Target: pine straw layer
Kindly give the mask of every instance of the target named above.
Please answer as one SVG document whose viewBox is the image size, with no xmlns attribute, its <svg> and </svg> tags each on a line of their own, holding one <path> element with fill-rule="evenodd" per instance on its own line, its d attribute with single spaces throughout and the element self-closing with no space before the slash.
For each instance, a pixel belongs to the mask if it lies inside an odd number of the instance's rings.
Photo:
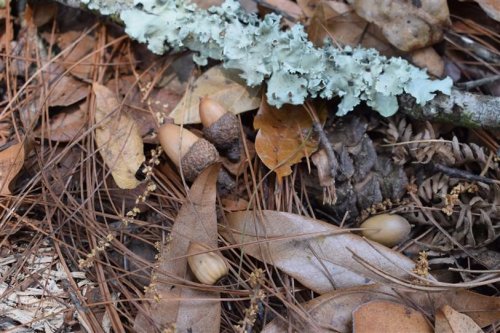
<svg viewBox="0 0 500 333">
<path fill-rule="evenodd" d="M 18 35 L 17 46 L 2 51 L 12 56 L 2 58 L 6 91 L 3 97 L 0 134 L 3 150 L 16 141 L 25 142 L 26 152 L 24 167 L 11 186 L 12 195 L 1 196 L 0 249 L 0 311 L 3 317 L 0 328 L 6 330 L 53 332 L 62 328 L 72 331 L 132 331 L 134 319 L 143 306 L 144 294 L 158 245 L 169 241 L 169 231 L 183 201 L 187 190 L 176 170 L 163 158 L 150 177 L 156 188 L 144 202 L 135 203 L 145 188 L 134 191 L 119 190 L 113 183 L 108 169 L 104 167 L 94 144 L 94 125 L 90 116 L 85 127 L 68 142 L 48 140 L 39 128 L 47 127 L 55 113 L 68 110 L 49 105 L 50 86 L 48 77 L 41 72 L 57 60 L 49 56 L 53 38 L 44 40 L 28 25 Z M 369 134 L 378 142 L 377 150 L 391 154 L 394 162 L 405 166 L 411 180 L 409 192 L 400 203 L 386 202 L 370 209 L 369 213 L 392 211 L 403 213 L 415 226 L 411 239 L 400 246 L 410 256 L 424 249 L 430 250 L 430 261 L 436 271 L 450 263 L 459 268 L 498 269 L 494 248 L 498 248 L 500 193 L 498 181 L 490 183 L 459 179 L 444 170 L 423 168 L 431 161 L 494 180 L 499 179 L 498 156 L 484 147 L 484 141 L 472 132 L 461 129 L 454 131 L 438 125 L 414 124 L 406 118 L 395 117 L 388 119 L 372 118 Z M 296 305 L 314 296 L 288 277 L 241 254 L 237 249 L 227 249 L 224 255 L 242 268 L 236 274 L 229 276 L 223 286 L 222 330 L 229 332 L 248 315 L 246 309 L 254 307 L 257 330 L 270 319 L 283 314 L 285 309 L 297 312 Z M 326 219 L 317 208 L 311 206 L 300 179 L 306 176 L 298 168 L 278 186 L 273 176 L 255 157 L 240 180 L 237 197 L 255 199 L 252 208 L 277 210 Z M 122 38 L 113 39 L 103 26 L 94 26 L 95 48 L 89 57 L 94 65 L 87 82 L 119 79 L 122 71 L 134 73 L 139 79 L 131 86 L 141 91 L 145 100 L 153 89 L 151 82 L 158 82 L 172 60 L 167 57 L 154 59 L 149 66 L 138 69 L 129 43 Z M 88 115 L 94 114 L 93 97 L 87 92 L 83 104 Z M 268 273 L 256 283 L 249 283 L 258 268 L 264 268 Z M 455 273 L 451 279 L 466 281 L 473 276 L 467 273 Z M 259 288 L 269 295 L 262 303 L 256 303 Z M 135 206 L 141 211 L 132 220 L 126 216 Z M 434 222 L 442 226 L 446 233 L 435 227 Z M 359 221 L 350 221 L 349 225 L 355 226 Z M 285 290 L 292 296 L 284 299 Z"/>
</svg>

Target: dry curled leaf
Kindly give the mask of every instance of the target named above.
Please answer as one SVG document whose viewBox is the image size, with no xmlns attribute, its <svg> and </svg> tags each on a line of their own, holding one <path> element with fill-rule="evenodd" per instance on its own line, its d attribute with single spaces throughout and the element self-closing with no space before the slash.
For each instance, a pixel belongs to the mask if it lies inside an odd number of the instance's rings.
<svg viewBox="0 0 500 333">
<path fill-rule="evenodd" d="M 360 306 L 353 314 L 353 333 L 369 333 L 373 332 L 396 333 L 433 333 L 432 328 L 426 320 L 423 314 L 405 305 L 391 302 L 384 300 L 379 300 L 366 303 Z"/>
<path fill-rule="evenodd" d="M 279 109 L 270 106 L 264 99 L 254 120 L 254 125 L 255 129 L 259 129 L 255 141 L 255 148 L 259 157 L 265 165 L 276 173 L 278 179 L 290 175 L 292 172 L 291 166 L 300 162 L 303 157 L 309 157 L 313 152 L 317 150 L 318 142 L 313 130 L 313 122 L 303 106 L 286 105 Z"/>
<path fill-rule="evenodd" d="M 431 45 L 441 40 L 443 33 L 441 29 L 449 25 L 449 12 L 446 0 L 431 0 L 413 1 L 393 0 L 389 1 L 383 0 L 349 0 L 348 2 L 352 5 L 357 14 L 381 28 L 384 35 L 391 44 L 404 51 L 410 51 Z"/>
<path fill-rule="evenodd" d="M 205 244 L 211 248 L 217 248 L 217 221 L 215 204 L 216 194 L 216 182 L 220 165 L 216 164 L 207 168 L 195 181 L 190 190 L 186 201 L 179 212 L 171 232 L 171 241 L 163 246 L 159 262 L 153 273 L 157 280 L 152 282 L 157 287 L 146 294 L 146 298 L 151 299 L 156 298 L 160 301 L 151 301 L 145 313 L 140 313 L 136 318 L 134 326 L 135 331 L 141 333 L 157 332 L 166 327 L 175 327 L 177 332 L 195 332 L 218 333 L 220 329 L 221 310 L 218 292 L 189 288 L 181 285 L 185 280 L 195 281 L 193 274 L 189 271 L 186 256 L 190 242 L 196 242 Z"/>
<path fill-rule="evenodd" d="M 414 266 L 414 262 L 401 254 L 379 244 L 374 243 L 325 222 L 289 213 L 266 210 L 261 212 L 249 211 L 234 212 L 227 215 L 228 229 L 220 231 L 232 244 L 248 244 L 241 245 L 242 251 L 260 260 L 273 265 L 299 281 L 307 287 L 320 294 L 331 291 L 336 288 L 341 288 L 366 285 L 383 279 L 362 265 L 354 256 L 359 257 L 375 266 L 389 275 L 404 279 L 409 277 L 408 273 Z"/>
<path fill-rule="evenodd" d="M 96 98 L 96 112 L 95 116 L 96 126 L 96 132 L 95 139 L 101 155 L 106 165 L 110 168 L 113 178 L 118 186 L 123 189 L 133 189 L 140 183 L 135 176 L 145 158 L 143 150 L 143 143 L 136 123 L 127 115 L 121 112 L 120 105 L 113 92 L 106 87 L 95 82 L 93 88 Z"/>
<path fill-rule="evenodd" d="M 479 326 L 469 317 L 465 315 L 458 312 L 448 305 L 445 305 L 437 311 L 435 318 L 435 333 L 481 333 L 483 332 Z"/>
<path fill-rule="evenodd" d="M 184 96 L 170 115 L 176 124 L 185 124 L 200 123 L 199 110 L 199 101 L 201 97 L 209 97 L 219 103 L 228 111 L 237 114 L 257 108 L 260 103 L 260 87 L 249 88 L 239 76 L 236 72 L 224 69 L 222 66 L 214 66 L 199 77 L 187 90 Z"/>
<path fill-rule="evenodd" d="M 0 151 L 0 195 L 10 195 L 11 193 L 9 187 L 10 183 L 17 175 L 21 169 L 24 163 L 25 153 L 24 142 L 20 142 L 15 144 L 14 144 L 4 150 Z"/>
</svg>

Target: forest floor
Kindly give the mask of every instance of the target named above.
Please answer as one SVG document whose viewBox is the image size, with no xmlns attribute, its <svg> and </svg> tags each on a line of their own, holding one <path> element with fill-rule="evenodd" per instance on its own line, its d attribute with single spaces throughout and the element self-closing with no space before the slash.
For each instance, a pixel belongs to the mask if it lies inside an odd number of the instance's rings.
<svg viewBox="0 0 500 333">
<path fill-rule="evenodd" d="M 500 331 L 500 133 L 497 128 L 471 128 L 444 121 L 413 119 L 401 113 L 385 118 L 363 104 L 343 118 L 335 115 L 339 100 L 310 99 L 303 105 L 275 108 L 267 104 L 260 87 L 248 88 L 242 79 L 215 61 L 198 68 L 189 51 L 155 56 L 145 46 L 128 38 L 119 23 L 94 12 L 45 1 L 6 1 L 0 12 L 0 332 L 420 332 L 459 333 Z M 496 1 L 392 1 L 386 8 L 377 1 L 278 0 L 242 1 L 244 8 L 262 16 L 273 11 L 283 16 L 283 30 L 303 23 L 311 41 L 319 46 L 328 36 L 335 44 L 374 48 L 387 57 L 401 56 L 436 78 L 450 77 L 457 89 L 500 99 L 500 8 Z M 229 124 L 218 124 L 226 112 L 234 115 Z M 203 7 L 221 1 L 195 1 Z M 201 137 L 217 142 L 215 149 Z"/>
</svg>

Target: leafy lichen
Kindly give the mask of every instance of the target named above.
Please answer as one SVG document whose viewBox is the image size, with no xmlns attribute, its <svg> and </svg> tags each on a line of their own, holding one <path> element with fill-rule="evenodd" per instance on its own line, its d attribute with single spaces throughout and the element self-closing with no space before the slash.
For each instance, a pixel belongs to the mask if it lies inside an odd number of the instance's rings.
<svg viewBox="0 0 500 333">
<path fill-rule="evenodd" d="M 415 97 L 417 103 L 423 105 L 434 97 L 436 90 L 450 95 L 452 79 L 431 80 L 425 72 L 400 58 L 387 58 L 372 49 L 346 47 L 342 49 L 329 45 L 317 49 L 308 39 L 303 26 L 297 25 L 286 31 L 280 29 L 281 16 L 270 14 L 261 19 L 244 11 L 236 0 L 227 0 L 222 6 L 203 10 L 183 0 L 133 0 L 133 5 L 123 9 L 123 4 L 114 7 L 103 0 L 83 0 L 93 9 L 97 8 L 106 14 L 117 13 L 125 24 L 127 34 L 138 41 L 147 43 L 150 50 L 160 55 L 170 50 L 188 49 L 196 52 L 195 61 L 201 65 L 206 64 L 208 58 L 221 60 L 226 68 L 239 70 L 249 86 L 255 86 L 267 81 L 267 97 L 269 103 L 278 107 L 286 103 L 302 104 L 308 96 L 325 98 L 342 97 L 337 114 L 344 115 L 363 101 L 386 117 L 394 114 L 398 108 L 397 95 L 408 93 Z"/>
</svg>

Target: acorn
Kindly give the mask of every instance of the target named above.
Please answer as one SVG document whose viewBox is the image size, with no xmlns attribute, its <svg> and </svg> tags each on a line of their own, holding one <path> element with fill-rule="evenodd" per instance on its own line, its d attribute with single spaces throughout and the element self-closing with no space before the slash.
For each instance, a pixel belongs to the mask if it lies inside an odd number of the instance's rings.
<svg viewBox="0 0 500 333">
<path fill-rule="evenodd" d="M 225 260 L 218 251 L 210 251 L 211 249 L 206 245 L 194 242 L 191 242 L 186 253 L 189 255 L 187 258 L 189 266 L 191 270 L 199 282 L 209 285 L 213 285 L 214 284 L 223 277 L 228 274 L 229 268 Z"/>
<path fill-rule="evenodd" d="M 165 124 L 158 130 L 158 135 L 161 146 L 167 155 L 174 163 L 178 167 L 182 167 L 182 171 L 184 176 L 188 181 L 192 181 L 208 166 L 218 161 L 219 155 L 216 148 L 211 143 L 204 139 L 197 136 L 188 130 L 173 124 Z"/>
<path fill-rule="evenodd" d="M 237 162 L 240 158 L 240 138 L 239 123 L 237 118 L 233 113 L 229 112 L 220 104 L 216 101 L 208 97 L 204 97 L 200 100 L 199 111 L 201 121 L 204 127 L 203 132 L 206 139 L 214 144 L 216 148 L 228 158 L 232 162 Z"/>
<path fill-rule="evenodd" d="M 381 214 L 369 218 L 360 225 L 361 228 L 366 228 L 366 230 L 362 230 L 362 235 L 373 241 L 377 242 L 386 246 L 391 247 L 403 241 L 409 234 L 411 230 L 411 225 L 406 219 L 401 216 L 393 214 Z"/>
</svg>

